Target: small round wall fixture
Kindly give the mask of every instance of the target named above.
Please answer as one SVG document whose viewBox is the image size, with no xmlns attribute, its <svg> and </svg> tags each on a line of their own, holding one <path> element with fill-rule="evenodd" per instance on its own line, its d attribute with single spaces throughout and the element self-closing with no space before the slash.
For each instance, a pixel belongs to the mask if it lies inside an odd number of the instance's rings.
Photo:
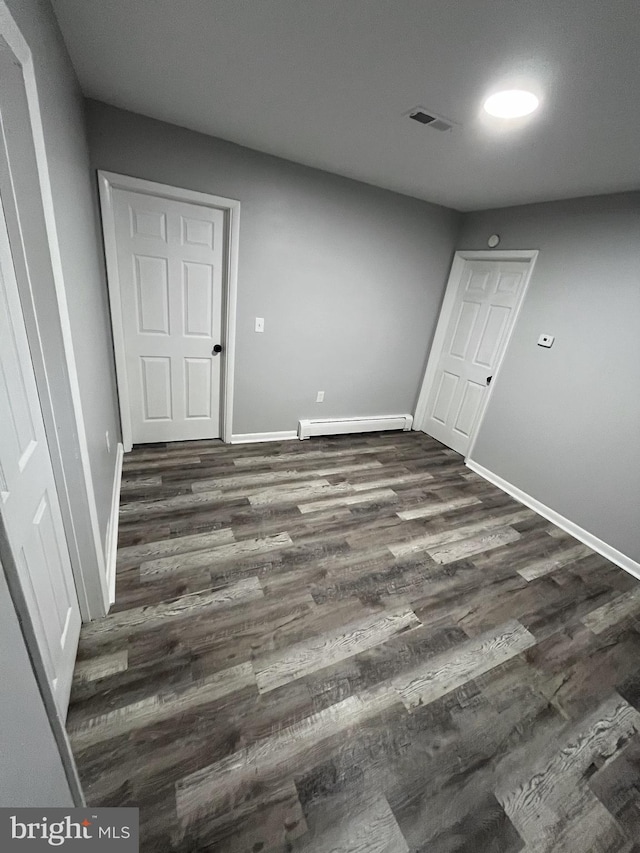
<svg viewBox="0 0 640 853">
<path fill-rule="evenodd" d="M 539 100 L 537 96 L 530 91 L 513 89 L 497 92 L 488 97 L 484 103 L 484 108 L 487 113 L 495 117 L 508 119 L 522 117 L 528 115 L 536 110 L 539 105 Z"/>
<path fill-rule="evenodd" d="M 500 236 L 496 234 L 492 234 L 488 239 L 487 243 L 490 249 L 491 248 L 496 248 L 498 245 L 500 241 Z"/>
</svg>

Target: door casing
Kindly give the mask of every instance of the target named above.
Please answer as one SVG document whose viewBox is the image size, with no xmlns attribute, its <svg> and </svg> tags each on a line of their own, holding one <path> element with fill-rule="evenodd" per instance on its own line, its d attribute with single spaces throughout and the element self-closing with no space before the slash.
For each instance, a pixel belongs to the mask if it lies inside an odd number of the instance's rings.
<svg viewBox="0 0 640 853">
<path fill-rule="evenodd" d="M 224 353 L 224 362 L 221 393 L 221 423 L 222 441 L 231 442 L 232 430 L 235 344 L 240 208 L 239 201 L 100 170 L 98 174 L 109 298 L 110 302 L 122 434 L 125 453 L 130 451 L 133 445 L 121 300 L 121 285 L 118 268 L 115 217 L 113 190 L 119 189 L 146 195 L 219 209 L 225 213 L 226 246 L 224 265 L 222 318 Z"/>
<path fill-rule="evenodd" d="M 49 450 L 52 460 L 56 489 L 63 513 L 66 534 L 82 616 L 86 620 L 104 615 L 107 611 L 106 580 L 103 570 L 104 558 L 98 530 L 95 496 L 89 466 L 88 448 L 81 411 L 71 334 L 67 313 L 63 271 L 59 251 L 50 177 L 35 69 L 30 47 L 5 1 L 0 0 L 0 48 L 4 70 L 7 62 L 19 70 L 19 80 L 3 78 L 6 93 L 11 94 L 11 111 L 2 119 L 13 131 L 7 138 L 6 127 L 2 127 L 1 168 L 10 181 L 11 190 L 5 195 L 5 211 L 24 318 Z M 71 414 L 78 445 L 70 448 L 74 455 L 78 449 L 80 460 L 79 470 L 73 469 L 83 486 L 74 490 L 85 506 L 88 536 L 93 540 L 93 551 L 82 556 L 77 546 L 77 523 L 84 524 L 84 519 L 76 519 L 64 451 L 58 437 L 58 422 L 47 374 L 47 349 L 38 329 L 38 314 L 31 293 L 31 273 L 52 286 L 64 352 L 64 378 L 71 403 Z M 75 806 L 85 806 L 85 801 L 79 777 L 63 721 L 59 713 L 37 640 L 30 612 L 21 589 L 14 556 L 0 516 L 0 572 L 4 573 L 42 700 L 61 758 Z M 20 215 L 25 193 L 38 200 L 37 209 L 25 224 Z M 35 239 L 48 249 L 46 262 L 34 263 L 28 248 Z M 23 179 L 26 173 L 33 180 L 28 190 Z M 18 136 L 13 121 L 17 114 L 20 119 Z"/>
<path fill-rule="evenodd" d="M 0 1 L 0 69 L 2 76 L 2 127 L 0 131 L 0 182 L 15 269 L 56 483 L 83 621 L 104 616 L 110 607 L 103 539 L 101 535 L 67 302 L 64 271 L 58 243 L 56 217 L 34 68 L 29 48 L 4 4 Z"/>
<path fill-rule="evenodd" d="M 455 253 L 432 345 L 429 354 L 425 373 L 416 407 L 414 419 L 414 429 L 422 430 L 426 418 L 428 397 L 437 374 L 438 363 L 454 308 L 456 296 L 466 261 L 474 260 L 485 261 L 523 261 L 529 264 L 519 304 L 516 308 L 511 328 L 507 336 L 502 352 L 494 369 L 494 376 L 481 403 L 474 427 L 466 458 L 471 456 L 482 421 L 499 376 L 500 366 L 505 356 L 522 307 L 538 255 L 538 250 L 461 251 Z"/>
</svg>

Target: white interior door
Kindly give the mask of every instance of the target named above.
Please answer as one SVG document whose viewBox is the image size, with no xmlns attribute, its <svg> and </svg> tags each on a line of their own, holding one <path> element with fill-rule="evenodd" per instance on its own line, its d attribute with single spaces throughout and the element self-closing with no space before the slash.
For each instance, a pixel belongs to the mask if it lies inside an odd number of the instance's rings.
<svg viewBox="0 0 640 853">
<path fill-rule="evenodd" d="M 66 714 L 75 660 L 81 620 L 54 479 L 15 275 L 3 208 L 0 202 L 0 506 L 10 545 L 45 667 L 56 701 L 63 718 Z"/>
<path fill-rule="evenodd" d="M 224 212 L 218 209 L 115 188 L 113 194 L 116 246 L 130 416 L 133 443 L 159 442 L 220 437 L 221 355 L 213 349 L 221 345 L 223 264 L 225 256 Z"/>
<path fill-rule="evenodd" d="M 490 385 L 506 348 L 529 278 L 535 253 L 523 253 L 534 257 L 498 259 L 493 253 L 469 253 L 477 257 L 457 256 L 452 268 L 444 303 L 427 369 L 419 406 L 422 412 L 417 421 L 422 430 L 462 454 L 467 453 L 483 412 Z"/>
</svg>

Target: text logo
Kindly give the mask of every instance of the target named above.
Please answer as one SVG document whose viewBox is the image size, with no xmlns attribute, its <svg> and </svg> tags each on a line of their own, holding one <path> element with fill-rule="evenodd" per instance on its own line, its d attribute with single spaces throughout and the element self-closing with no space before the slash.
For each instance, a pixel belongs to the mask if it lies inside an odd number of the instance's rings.
<svg viewBox="0 0 640 853">
<path fill-rule="evenodd" d="M 97 851 L 125 853 L 138 853 L 139 847 L 138 819 L 139 815 L 137 808 L 62 809 L 4 808 L 0 810 L 0 851 L 21 851 L 25 853 L 55 849 L 66 851 Z"/>
</svg>

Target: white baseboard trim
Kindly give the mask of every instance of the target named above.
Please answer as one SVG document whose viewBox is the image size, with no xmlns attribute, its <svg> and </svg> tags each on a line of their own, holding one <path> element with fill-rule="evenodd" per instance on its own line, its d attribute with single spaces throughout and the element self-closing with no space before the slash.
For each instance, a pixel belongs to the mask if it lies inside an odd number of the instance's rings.
<svg viewBox="0 0 640 853">
<path fill-rule="evenodd" d="M 297 431 L 277 431 L 275 432 L 269 432 L 242 434 L 236 434 L 231 436 L 231 444 L 236 444 L 279 441 L 297 439 L 298 437 Z"/>
<path fill-rule="evenodd" d="M 116 462 L 113 485 L 110 517 L 107 530 L 105 556 L 108 596 L 107 610 L 115 602 L 116 582 L 116 563 L 118 532 L 120 494 L 124 450 L 123 443 L 118 443 L 116 453 Z"/>
<path fill-rule="evenodd" d="M 636 578 L 640 580 L 640 564 L 592 534 L 502 478 L 470 459 L 466 459 L 465 463 L 467 467 L 508 494 L 580 541 Z"/>
</svg>

